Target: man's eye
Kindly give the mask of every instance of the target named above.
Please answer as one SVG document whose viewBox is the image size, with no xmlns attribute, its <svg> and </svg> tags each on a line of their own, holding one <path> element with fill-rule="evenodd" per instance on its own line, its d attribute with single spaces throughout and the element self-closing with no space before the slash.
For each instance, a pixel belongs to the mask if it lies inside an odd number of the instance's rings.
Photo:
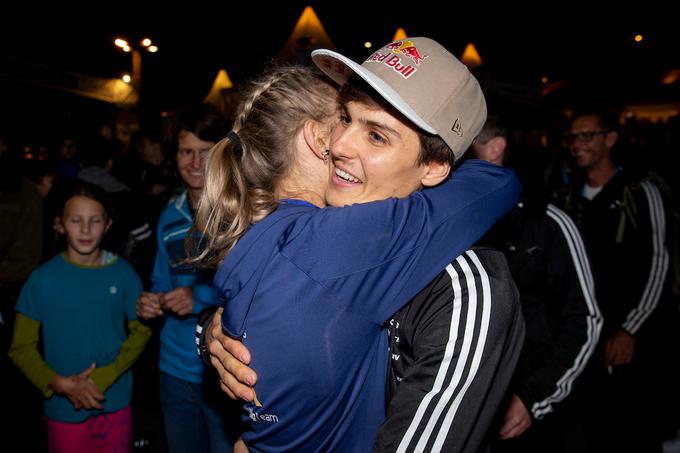
<svg viewBox="0 0 680 453">
<path fill-rule="evenodd" d="M 381 135 L 377 133 L 373 132 L 370 133 L 371 140 L 372 140 L 379 143 L 385 143 L 386 141 L 386 139 Z"/>
<path fill-rule="evenodd" d="M 340 115 L 340 122 L 344 125 L 350 125 L 352 121 L 349 115 Z"/>
</svg>

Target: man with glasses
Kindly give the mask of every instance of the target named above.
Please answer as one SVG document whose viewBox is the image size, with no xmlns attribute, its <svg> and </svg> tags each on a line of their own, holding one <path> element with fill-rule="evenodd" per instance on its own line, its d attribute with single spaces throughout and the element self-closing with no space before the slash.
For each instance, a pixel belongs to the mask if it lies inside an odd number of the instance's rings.
<svg viewBox="0 0 680 453">
<path fill-rule="evenodd" d="M 596 288 L 596 296 L 605 322 L 598 347 L 590 363 L 583 395 L 585 429 L 592 451 L 660 451 L 662 435 L 660 431 L 659 403 L 663 398 L 660 392 L 664 387 L 659 377 L 659 366 L 669 358 L 663 356 L 660 337 L 668 333 L 659 322 L 665 319 L 663 301 L 669 286 L 666 218 L 664 204 L 658 187 L 648 179 L 638 180 L 618 166 L 611 154 L 619 136 L 615 117 L 605 110 L 589 109 L 576 114 L 564 139 L 584 179 L 574 184 L 564 206 L 582 231 L 591 260 Z"/>
</svg>

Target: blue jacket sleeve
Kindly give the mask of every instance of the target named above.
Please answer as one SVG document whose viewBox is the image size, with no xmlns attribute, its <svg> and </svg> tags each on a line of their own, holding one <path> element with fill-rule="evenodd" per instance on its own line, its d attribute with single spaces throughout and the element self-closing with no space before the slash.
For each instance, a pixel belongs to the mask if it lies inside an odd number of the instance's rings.
<svg viewBox="0 0 680 453">
<path fill-rule="evenodd" d="M 201 281 L 193 285 L 192 286 L 193 298 L 192 313 L 197 314 L 207 307 L 216 305 L 220 305 L 221 301 L 219 299 L 212 283 L 212 279 L 207 279 L 205 282 Z"/>
<path fill-rule="evenodd" d="M 173 287 L 172 281 L 170 276 L 169 259 L 166 246 L 162 236 L 163 226 L 165 222 L 165 210 L 161 215 L 157 226 L 157 230 L 156 234 L 157 238 L 157 251 L 152 276 L 152 292 L 164 292 L 171 291 Z"/>
<path fill-rule="evenodd" d="M 424 190 L 402 199 L 393 199 L 341 208 L 324 209 L 310 218 L 301 230 L 305 236 L 288 243 L 283 253 L 299 268 L 325 288 L 328 294 L 379 323 L 384 322 L 423 288 L 457 256 L 474 244 L 498 218 L 510 210 L 518 199 L 521 187 L 513 171 L 479 160 L 470 160 L 461 166 L 450 179 L 438 187 Z"/>
</svg>

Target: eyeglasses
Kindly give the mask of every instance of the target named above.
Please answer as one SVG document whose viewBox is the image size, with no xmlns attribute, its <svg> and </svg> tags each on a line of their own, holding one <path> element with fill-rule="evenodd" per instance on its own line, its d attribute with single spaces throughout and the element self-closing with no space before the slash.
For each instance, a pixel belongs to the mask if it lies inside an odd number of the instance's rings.
<svg viewBox="0 0 680 453">
<path fill-rule="evenodd" d="M 573 144 L 577 139 L 583 143 L 589 143 L 598 135 L 605 135 L 612 131 L 606 130 L 602 130 L 598 131 L 588 131 L 576 133 L 568 132 L 563 135 L 563 140 L 567 145 Z"/>
</svg>

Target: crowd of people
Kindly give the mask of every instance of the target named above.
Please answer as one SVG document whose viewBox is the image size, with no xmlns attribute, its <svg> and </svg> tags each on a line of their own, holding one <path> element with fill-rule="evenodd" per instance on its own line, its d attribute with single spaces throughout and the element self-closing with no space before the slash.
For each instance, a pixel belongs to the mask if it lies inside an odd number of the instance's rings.
<svg viewBox="0 0 680 453">
<path fill-rule="evenodd" d="M 591 105 L 573 111 L 545 163 L 529 162 L 537 150 L 524 148 L 509 118 L 498 115 L 473 74 L 440 44 L 427 38 L 410 38 L 385 45 L 360 64 L 334 51 L 319 49 L 311 54 L 316 67 L 280 66 L 264 71 L 244 89 L 232 124 L 210 104 L 191 104 L 178 110 L 165 130 L 140 130 L 126 151 L 109 126 L 81 148 L 77 136 L 63 134 L 55 161 L 23 158 L 0 136 L 0 207 L 3 211 L 0 268 L 3 351 L 12 360 L 2 367 L 17 391 L 9 406 L 22 415 L 9 426 L 41 425 L 38 404 L 43 403 L 44 436 L 33 439 L 37 448 L 56 452 L 132 451 L 142 417 L 159 417 L 157 451 L 520 452 L 659 451 L 678 426 L 678 283 L 677 214 L 674 182 L 659 162 L 675 144 L 674 136 L 637 135 L 608 108 Z M 158 413 L 138 410 L 141 400 L 158 401 Z"/>
</svg>

